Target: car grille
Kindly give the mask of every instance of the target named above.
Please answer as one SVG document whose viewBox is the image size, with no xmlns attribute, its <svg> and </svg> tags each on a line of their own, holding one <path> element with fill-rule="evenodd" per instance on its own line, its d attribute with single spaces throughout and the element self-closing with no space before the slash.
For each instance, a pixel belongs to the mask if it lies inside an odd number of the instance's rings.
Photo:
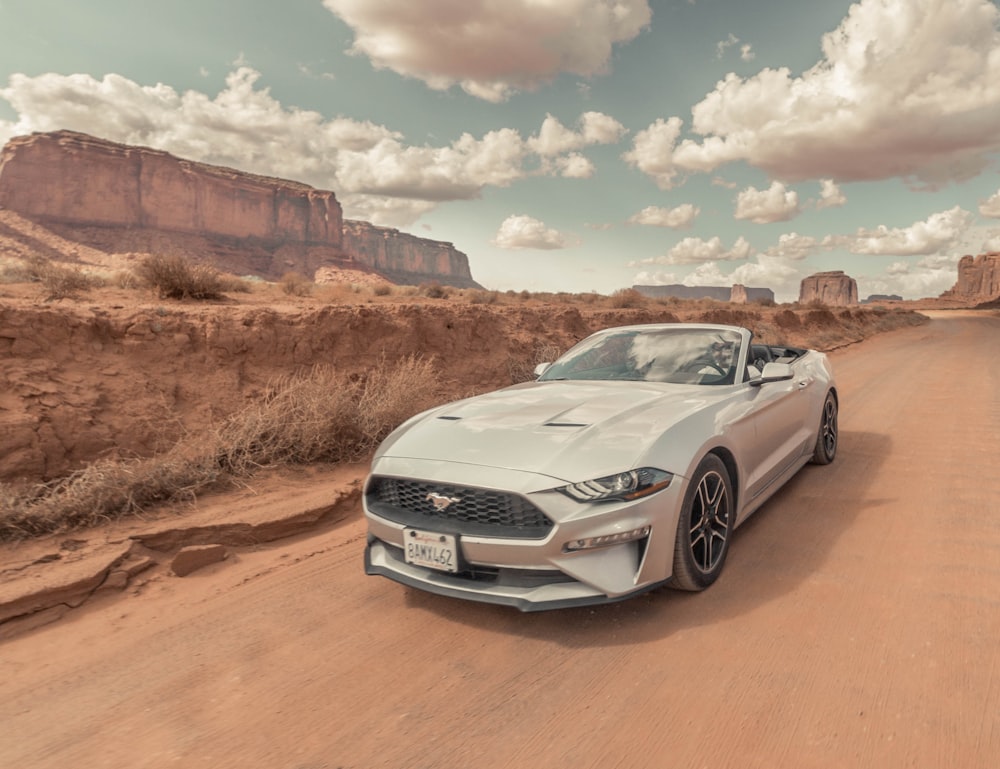
<svg viewBox="0 0 1000 769">
<path fill-rule="evenodd" d="M 382 517 L 409 526 L 428 526 L 438 530 L 444 522 L 448 531 L 487 536 L 538 539 L 545 538 L 554 523 L 526 499 L 520 496 L 499 491 L 387 477 L 375 477 L 369 485 L 366 498 L 369 508 Z M 435 499 L 439 500 L 439 508 L 433 503 Z"/>
</svg>

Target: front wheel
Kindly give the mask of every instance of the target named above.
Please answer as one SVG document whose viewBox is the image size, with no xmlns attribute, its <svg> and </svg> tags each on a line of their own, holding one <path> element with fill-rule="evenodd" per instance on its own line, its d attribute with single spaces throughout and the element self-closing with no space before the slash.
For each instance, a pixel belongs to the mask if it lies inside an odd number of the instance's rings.
<svg viewBox="0 0 1000 769">
<path fill-rule="evenodd" d="M 819 429 L 811 461 L 813 464 L 824 465 L 830 464 L 835 459 L 838 443 L 838 403 L 832 391 L 827 393 L 820 420 Z"/>
<path fill-rule="evenodd" d="M 685 590 L 700 591 L 713 584 L 721 573 L 728 550 L 734 514 L 732 485 L 727 468 L 715 454 L 709 454 L 699 464 L 685 495 L 678 522 L 675 545 L 673 576 L 668 584 L 672 587 Z"/>
</svg>

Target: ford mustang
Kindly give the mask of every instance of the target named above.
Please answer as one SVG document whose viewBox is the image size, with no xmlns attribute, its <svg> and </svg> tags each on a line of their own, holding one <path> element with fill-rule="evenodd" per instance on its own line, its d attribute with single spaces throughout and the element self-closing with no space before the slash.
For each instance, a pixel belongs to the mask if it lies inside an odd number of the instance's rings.
<svg viewBox="0 0 1000 769">
<path fill-rule="evenodd" d="M 807 463 L 827 464 L 835 460 L 838 438 L 838 396 L 830 363 L 824 353 L 788 346 L 760 344 L 749 329 L 727 325 L 674 323 L 609 328 L 589 336 L 552 363 L 538 366 L 535 380 L 431 409 L 406 421 L 384 440 L 374 455 L 362 498 L 368 527 L 365 572 L 436 594 L 512 606 L 527 611 L 616 601 L 662 586 L 697 591 L 712 585 L 722 572 L 734 530 Z"/>
</svg>

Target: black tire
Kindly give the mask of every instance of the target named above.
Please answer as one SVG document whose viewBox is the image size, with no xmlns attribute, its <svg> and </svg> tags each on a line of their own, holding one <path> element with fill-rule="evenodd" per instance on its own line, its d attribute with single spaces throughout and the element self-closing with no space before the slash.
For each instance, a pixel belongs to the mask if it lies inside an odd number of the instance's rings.
<svg viewBox="0 0 1000 769">
<path fill-rule="evenodd" d="M 839 406 L 836 398 L 832 391 L 827 393 L 822 412 L 817 436 L 811 463 L 819 465 L 827 465 L 834 461 L 836 455 L 839 435 L 838 426 L 838 416 Z"/>
<path fill-rule="evenodd" d="M 715 454 L 709 454 L 699 464 L 685 494 L 678 522 L 675 544 L 673 576 L 668 583 L 673 588 L 692 591 L 703 590 L 715 582 L 722 571 L 728 550 L 734 514 L 734 500 L 731 480 L 726 466 Z"/>
</svg>

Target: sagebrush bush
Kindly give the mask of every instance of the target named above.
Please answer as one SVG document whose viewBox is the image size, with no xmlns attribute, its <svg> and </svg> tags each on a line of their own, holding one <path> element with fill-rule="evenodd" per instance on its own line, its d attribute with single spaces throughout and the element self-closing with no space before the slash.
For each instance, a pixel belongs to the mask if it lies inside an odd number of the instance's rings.
<svg viewBox="0 0 1000 769">
<path fill-rule="evenodd" d="M 349 380 L 329 366 L 317 366 L 305 374 L 286 377 L 275 382 L 263 400 L 237 414 L 223 425 L 217 436 L 217 462 L 223 470 L 239 475 L 248 474 L 263 466 L 299 463 L 357 461 L 372 450 L 397 425 L 410 416 L 431 406 L 439 386 L 431 360 L 412 356 L 387 366 L 384 359 L 364 376 L 356 380 Z"/>
<path fill-rule="evenodd" d="M 178 256 L 152 255 L 143 260 L 135 269 L 135 273 L 146 286 L 157 291 L 159 298 L 209 300 L 221 298 L 227 286 L 220 274 L 214 267 L 201 264 L 193 265 L 183 258 Z"/>
<path fill-rule="evenodd" d="M 280 285 L 283 292 L 288 295 L 303 297 L 308 296 L 312 293 L 313 283 L 300 273 L 296 272 L 288 272 L 283 275 L 280 281 Z"/>
<path fill-rule="evenodd" d="M 618 309 L 631 309 L 644 307 L 646 303 L 646 297 L 634 288 L 625 288 L 617 290 L 611 294 L 610 301 L 611 307 Z"/>
<path fill-rule="evenodd" d="M 62 479 L 18 490 L 0 483 L 0 541 L 16 540 L 58 531 L 87 527 L 142 512 L 153 504 L 192 498 L 196 491 L 203 489 L 218 477 L 219 472 L 209 461 L 185 458 L 176 452 L 157 458 L 128 460 L 102 459 Z"/>
<path fill-rule="evenodd" d="M 438 283 L 428 283 L 420 286 L 420 294 L 428 298 L 445 299 L 449 297 L 451 292 L 448 288 Z"/>
</svg>

